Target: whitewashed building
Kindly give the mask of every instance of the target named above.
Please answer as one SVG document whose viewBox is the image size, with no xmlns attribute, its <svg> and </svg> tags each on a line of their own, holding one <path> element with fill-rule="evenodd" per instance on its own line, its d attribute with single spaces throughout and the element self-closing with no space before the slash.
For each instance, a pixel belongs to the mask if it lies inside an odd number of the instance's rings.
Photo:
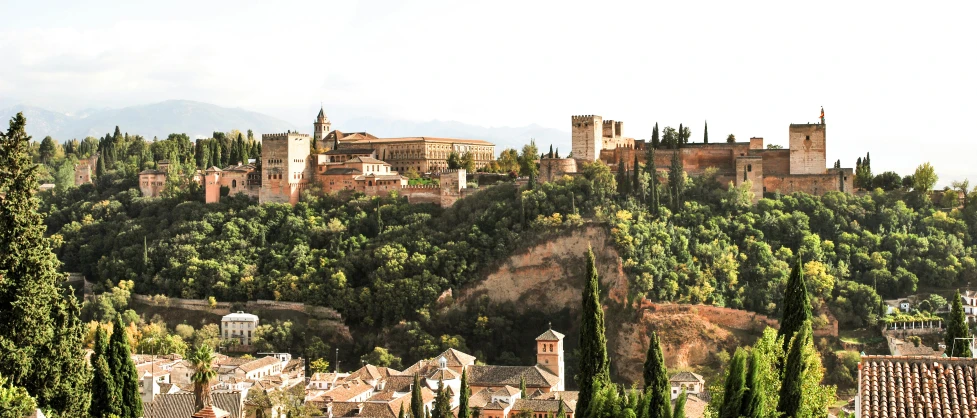
<svg viewBox="0 0 977 418">
<path fill-rule="evenodd" d="M 258 316 L 240 311 L 223 316 L 221 322 L 221 337 L 225 340 L 237 340 L 242 345 L 250 345 L 255 332 L 259 324 L 259 320 Z"/>
</svg>

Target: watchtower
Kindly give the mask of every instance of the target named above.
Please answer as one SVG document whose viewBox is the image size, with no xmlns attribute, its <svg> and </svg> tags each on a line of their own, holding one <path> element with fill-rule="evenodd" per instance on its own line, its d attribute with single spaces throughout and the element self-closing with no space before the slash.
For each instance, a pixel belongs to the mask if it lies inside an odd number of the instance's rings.
<svg viewBox="0 0 977 418">
<path fill-rule="evenodd" d="M 601 116 L 591 115 L 576 115 L 571 117 L 572 133 L 572 155 L 574 159 L 582 160 L 590 162 L 596 161 L 600 156 L 600 152 L 603 146 L 603 142 L 604 124 Z M 608 127 L 613 130 L 613 126 Z"/>
<path fill-rule="evenodd" d="M 826 174 L 826 125 L 822 123 L 816 124 L 791 124 L 789 128 L 790 174 Z"/>
<path fill-rule="evenodd" d="M 293 132 L 262 135 L 262 180 L 259 198 L 260 203 L 270 202 L 279 203 L 297 203 L 301 188 L 311 180 L 311 161 L 309 152 L 311 139 L 310 135 Z"/>
</svg>

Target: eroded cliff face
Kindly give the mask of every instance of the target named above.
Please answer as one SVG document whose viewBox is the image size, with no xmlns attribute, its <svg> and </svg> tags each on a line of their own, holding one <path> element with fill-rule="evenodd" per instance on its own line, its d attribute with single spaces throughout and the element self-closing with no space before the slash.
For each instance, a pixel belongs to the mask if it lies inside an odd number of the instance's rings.
<svg viewBox="0 0 977 418">
<path fill-rule="evenodd" d="M 475 285 L 457 292 L 456 301 L 461 303 L 484 295 L 494 302 L 514 302 L 519 309 L 548 313 L 554 313 L 567 308 L 575 311 L 579 309 L 585 273 L 585 256 L 589 245 L 593 248 L 601 281 L 603 294 L 610 300 L 604 302 L 623 304 L 628 293 L 628 281 L 617 252 L 613 247 L 604 229 L 598 226 L 588 225 L 574 230 L 563 236 L 555 237 L 516 253 L 497 268 L 487 273 L 486 277 Z"/>
<path fill-rule="evenodd" d="M 581 296 L 585 278 L 585 255 L 589 244 L 594 250 L 601 281 L 609 355 L 615 382 L 641 384 L 643 365 L 648 347 L 650 330 L 657 331 L 662 341 L 667 366 L 671 368 L 693 368 L 711 361 L 714 353 L 724 350 L 731 351 L 738 345 L 751 344 L 765 323 L 750 312 L 722 308 L 667 304 L 654 304 L 629 294 L 629 282 L 620 258 L 606 230 L 598 225 L 587 225 L 519 251 L 497 267 L 486 272 L 484 278 L 470 287 L 454 292 L 455 299 L 450 309 L 462 306 L 467 302 L 484 296 L 496 303 L 513 303 L 514 309 L 527 314 L 571 314 L 570 329 L 561 329 L 567 336 L 568 362 L 575 361 L 571 351 L 578 346 Z M 568 369 L 575 370 L 575 365 L 568 364 Z"/>
</svg>

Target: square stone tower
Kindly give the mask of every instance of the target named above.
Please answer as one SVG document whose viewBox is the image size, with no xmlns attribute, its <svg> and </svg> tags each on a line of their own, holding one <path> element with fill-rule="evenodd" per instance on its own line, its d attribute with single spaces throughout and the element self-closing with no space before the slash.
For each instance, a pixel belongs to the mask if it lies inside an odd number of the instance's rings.
<svg viewBox="0 0 977 418">
<path fill-rule="evenodd" d="M 311 136 L 294 132 L 288 132 L 277 134 L 262 134 L 262 184 L 259 194 L 259 202 L 288 203 L 297 204 L 301 189 L 312 180 L 312 176 L 310 152 Z"/>
<path fill-rule="evenodd" d="M 589 115 L 582 115 L 580 116 L 572 116 L 572 155 L 574 159 L 590 162 L 596 161 L 600 156 L 600 152 L 603 146 L 603 142 L 604 124 L 601 116 Z"/>
<path fill-rule="evenodd" d="M 790 174 L 826 174 L 826 134 L 825 124 L 791 124 L 789 130 L 790 168 Z"/>
<path fill-rule="evenodd" d="M 550 329 L 536 338 L 537 352 L 537 366 L 545 369 L 556 375 L 559 379 L 558 383 L 551 388 L 552 391 L 561 391 L 565 390 L 565 369 L 563 340 L 565 335 Z"/>
</svg>

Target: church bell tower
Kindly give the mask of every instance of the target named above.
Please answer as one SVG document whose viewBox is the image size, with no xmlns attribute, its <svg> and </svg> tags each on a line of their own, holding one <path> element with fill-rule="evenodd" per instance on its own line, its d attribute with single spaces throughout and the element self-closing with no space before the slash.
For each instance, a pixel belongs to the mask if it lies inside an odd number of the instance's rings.
<svg viewBox="0 0 977 418">
<path fill-rule="evenodd" d="M 325 137 L 331 131 L 331 124 L 324 112 L 324 108 L 320 107 L 320 111 L 314 123 L 314 130 L 313 141 L 317 148 L 329 148 L 329 144 L 325 144 L 323 141 Z"/>
<path fill-rule="evenodd" d="M 555 375 L 559 378 L 558 384 L 550 389 L 556 391 L 561 391 L 565 390 L 565 377 L 564 354 L 563 340 L 565 336 L 559 332 L 553 331 L 551 328 L 536 338 L 537 350 L 537 366 L 544 368 Z"/>
</svg>

